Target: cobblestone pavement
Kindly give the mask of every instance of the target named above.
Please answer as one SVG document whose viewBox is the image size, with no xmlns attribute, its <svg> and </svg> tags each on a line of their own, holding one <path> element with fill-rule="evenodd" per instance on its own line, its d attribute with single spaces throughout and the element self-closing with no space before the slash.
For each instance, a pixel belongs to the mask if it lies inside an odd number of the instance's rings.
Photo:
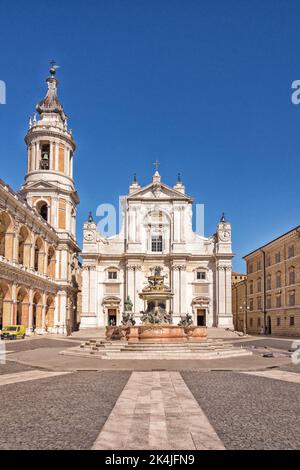
<svg viewBox="0 0 300 470">
<path fill-rule="evenodd" d="M 130 373 L 126 372 L 115 372 L 87 372 L 73 373 L 58 377 L 2 386 L 0 388 L 0 414 L 1 418 L 0 435 L 0 449 L 90 449 L 128 380 Z"/>
<path fill-rule="evenodd" d="M 229 372 L 217 372 L 197 373 L 189 372 L 182 372 L 182 376 L 227 449 L 300 449 L 300 385 L 292 383 L 244 374 Z"/>
<path fill-rule="evenodd" d="M 292 364 L 288 364 L 290 365 L 287 365 L 280 367 L 280 371 L 281 370 L 287 371 L 300 374 L 300 364 L 296 365 Z"/>
<path fill-rule="evenodd" d="M 226 449 L 300 449 L 300 384 L 242 373 L 221 371 L 209 372 L 183 371 L 181 375 L 177 372 L 135 372 L 141 379 L 129 380 L 131 373 L 118 371 L 97 372 L 74 372 L 66 375 L 0 386 L 0 449 L 76 449 L 109 448 L 116 443 L 115 448 L 122 448 L 121 437 L 126 435 L 127 442 L 122 446 L 129 449 L 152 448 L 220 448 L 224 445 Z M 165 439 L 161 447 L 157 438 Z M 130 433 L 125 432 L 129 422 Z M 161 383 L 156 383 L 159 375 Z M 150 440 L 145 442 L 145 436 Z"/>
<path fill-rule="evenodd" d="M 291 346 L 294 340 L 293 339 L 289 339 L 285 340 L 273 338 L 267 338 L 262 337 L 264 338 L 260 338 L 248 340 L 244 340 L 234 341 L 234 344 L 238 343 L 238 345 L 242 345 L 244 347 L 251 347 L 251 346 L 272 348 L 280 350 L 288 351 L 288 350 Z"/>
<path fill-rule="evenodd" d="M 14 362 L 7 361 L 5 364 L 0 364 L 0 375 L 15 373 L 31 370 L 33 370 L 33 368 L 25 365 Z"/>
<path fill-rule="evenodd" d="M 56 348 L 58 347 L 62 349 L 70 347 L 74 347 L 75 343 L 74 341 L 62 340 L 51 339 L 46 337 L 32 337 L 34 338 L 29 338 L 22 340 L 22 339 L 11 341 L 5 341 L 4 343 L 7 351 L 14 351 L 18 352 L 43 348 Z"/>
<path fill-rule="evenodd" d="M 297 376 L 300 372 L 300 365 L 295 366 L 286 358 L 263 358 L 259 356 L 198 361 L 100 361 L 93 358 L 77 358 L 59 355 L 60 350 L 74 346 L 74 342 L 47 338 L 34 338 L 29 340 L 7 343 L 15 351 L 8 354 L 6 364 L 0 366 L 1 377 L 5 377 L 0 388 L 0 449 L 91 449 L 101 434 L 107 429 L 103 427 L 106 422 L 113 426 L 107 431 L 116 430 L 117 435 L 123 427 L 120 423 L 121 412 L 117 412 L 117 425 L 112 420 L 116 404 L 123 396 L 123 390 L 127 383 L 133 402 L 131 409 L 133 420 L 132 434 L 128 442 L 128 448 L 138 448 L 147 447 L 142 438 L 145 434 L 145 427 L 152 421 L 152 427 L 158 434 L 165 433 L 165 447 L 181 449 L 190 442 L 189 448 L 209 448 L 209 442 L 204 443 L 202 438 L 196 442 L 192 435 L 201 420 L 215 438 L 211 442 L 218 442 L 227 449 L 300 449 L 300 384 Z M 49 377 L 43 379 L 43 374 L 33 372 L 41 369 L 46 371 L 74 371 L 69 374 L 58 376 L 48 373 Z M 6 383 L 23 374 L 32 377 L 28 382 Z M 180 408 L 188 416 L 197 414 L 198 418 L 189 422 L 177 404 L 187 400 Z M 135 397 L 132 383 L 144 390 Z M 147 443 L 149 449 L 156 446 L 153 439 Z M 179 437 L 181 432 L 186 433 L 184 443 Z M 142 380 L 130 380 L 137 373 Z M 160 383 L 155 383 L 153 376 L 160 377 Z M 99 371 L 76 371 L 94 368 Z M 25 361 L 26 365 L 11 361 Z M 129 408 L 130 398 L 124 406 Z M 198 427 L 196 436 L 202 435 Z M 281 380 L 287 376 L 292 381 Z M 281 370 L 291 374 L 280 374 Z M 251 371 L 259 371 L 254 376 Z M 152 389 L 147 391 L 147 383 Z M 173 436 L 171 443 L 168 436 Z"/>
</svg>

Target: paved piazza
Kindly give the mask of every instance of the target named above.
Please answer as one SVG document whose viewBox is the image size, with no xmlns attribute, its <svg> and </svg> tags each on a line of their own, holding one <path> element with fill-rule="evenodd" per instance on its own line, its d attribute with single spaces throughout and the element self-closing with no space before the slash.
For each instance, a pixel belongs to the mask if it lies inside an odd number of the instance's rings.
<svg viewBox="0 0 300 470">
<path fill-rule="evenodd" d="M 230 449 L 300 449 L 300 367 L 292 364 L 288 351 L 292 341 L 269 338 L 251 338 L 234 342 L 254 351 L 252 356 L 209 360 L 154 360 L 120 361 L 62 355 L 61 352 L 80 344 L 78 338 L 61 339 L 54 337 L 41 337 L 4 343 L 7 349 L 6 362 L 0 366 L 0 449 L 124 449 L 128 450 L 151 449 L 181 450 Z M 273 352 L 273 357 L 263 357 L 262 351 Z"/>
</svg>

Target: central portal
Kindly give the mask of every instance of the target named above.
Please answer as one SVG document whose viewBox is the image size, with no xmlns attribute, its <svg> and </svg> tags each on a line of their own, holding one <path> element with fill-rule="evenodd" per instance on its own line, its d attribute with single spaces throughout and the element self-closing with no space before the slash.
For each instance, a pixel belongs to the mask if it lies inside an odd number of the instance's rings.
<svg viewBox="0 0 300 470">
<path fill-rule="evenodd" d="M 108 325 L 111 326 L 115 326 L 117 321 L 117 313 L 116 309 L 108 309 Z"/>
</svg>

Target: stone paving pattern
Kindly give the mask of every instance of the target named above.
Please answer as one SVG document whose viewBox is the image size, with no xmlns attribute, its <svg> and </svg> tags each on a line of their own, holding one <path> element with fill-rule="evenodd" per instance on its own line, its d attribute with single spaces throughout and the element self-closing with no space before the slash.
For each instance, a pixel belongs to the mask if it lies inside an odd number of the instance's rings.
<svg viewBox="0 0 300 470">
<path fill-rule="evenodd" d="M 33 367 L 28 366 L 14 362 L 8 361 L 7 359 L 6 364 L 0 364 L 0 375 L 15 373 L 26 371 L 33 370 Z"/>
<path fill-rule="evenodd" d="M 299 381 L 300 365 L 295 366 L 288 357 L 264 358 L 256 354 L 250 357 L 196 361 L 103 361 L 92 358 L 77 358 L 62 356 L 59 352 L 75 345 L 73 340 L 40 337 L 22 341 L 6 342 L 10 351 L 5 365 L 0 365 L 0 414 L 0 449 L 90 449 L 99 445 L 99 437 L 106 429 L 104 425 L 112 424 L 114 436 L 110 435 L 106 443 L 108 447 L 116 443 L 122 432 L 120 421 L 121 413 L 117 413 L 117 426 L 112 421 L 116 403 L 126 397 L 126 388 L 136 380 L 136 395 L 131 386 L 130 396 L 124 402 L 132 416 L 132 420 L 126 446 L 130 448 L 159 448 L 162 437 L 163 448 L 192 449 L 214 445 L 228 449 L 300 449 L 300 386 Z M 268 338 L 249 341 L 258 346 L 263 345 L 286 351 L 292 342 Z M 209 429 L 210 441 L 206 439 L 199 429 L 199 424 Z M 68 371 L 68 375 L 52 376 L 51 371 L 61 372 Z M 80 371 L 76 369 L 94 369 L 98 371 Z M 29 380 L 20 382 L 23 376 Z M 7 383 L 18 379 L 18 383 Z M 200 434 L 201 439 L 193 438 Z"/>
<path fill-rule="evenodd" d="M 0 388 L 0 414 L 1 418 L 0 435 L 0 449 L 90 449 L 116 402 L 130 376 L 130 372 L 82 372 L 58 377 L 2 386 Z"/>
<path fill-rule="evenodd" d="M 5 341 L 5 346 L 7 351 L 13 351 L 20 352 L 30 350 L 34 350 L 42 348 L 47 348 L 58 347 L 61 349 L 72 347 L 76 344 L 74 341 L 62 340 L 58 340 L 45 337 L 46 338 L 33 337 L 33 338 L 22 340 L 23 339 Z"/>
<path fill-rule="evenodd" d="M 223 444 L 220 440 L 178 372 L 133 372 L 131 377 L 116 404 L 109 418 L 93 446 L 94 450 L 112 449 L 124 450 L 139 449 L 186 450 L 224 450 Z"/>
<path fill-rule="evenodd" d="M 182 372 L 183 378 L 215 429 L 218 435 L 228 449 L 300 449 L 300 385 L 266 378 L 231 372 L 188 372 Z"/>
</svg>

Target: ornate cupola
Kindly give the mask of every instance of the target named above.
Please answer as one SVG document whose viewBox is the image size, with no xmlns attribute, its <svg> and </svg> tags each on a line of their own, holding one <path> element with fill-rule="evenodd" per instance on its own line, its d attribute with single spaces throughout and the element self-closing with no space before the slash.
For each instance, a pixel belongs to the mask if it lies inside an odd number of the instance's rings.
<svg viewBox="0 0 300 470">
<path fill-rule="evenodd" d="M 58 97 L 58 81 L 56 77 L 57 67 L 53 61 L 50 70 L 50 76 L 46 79 L 47 87 L 46 96 L 37 104 L 36 108 L 39 117 L 30 118 L 28 131 L 25 137 L 28 151 L 27 164 L 27 173 L 25 177 L 25 182 L 20 191 L 26 199 L 29 204 L 36 208 L 42 217 L 58 231 L 67 232 L 75 239 L 75 229 L 76 207 L 79 201 L 74 185 L 73 176 L 73 158 L 76 147 L 72 132 L 68 127 L 66 115 Z"/>
<path fill-rule="evenodd" d="M 178 175 L 176 183 L 174 187 L 174 189 L 182 193 L 183 194 L 185 194 L 185 187 L 182 182 L 181 175 L 179 172 Z"/>
<path fill-rule="evenodd" d="M 50 70 L 50 77 L 48 77 L 46 81 L 48 85 L 48 90 L 46 95 L 44 99 L 39 102 L 36 107 L 37 111 L 38 111 L 42 118 L 49 117 L 54 118 L 56 114 L 64 124 L 66 121 L 66 116 L 57 95 L 58 81 L 55 77 L 56 73 L 56 69 L 53 65 Z"/>
<path fill-rule="evenodd" d="M 136 173 L 134 173 L 133 180 L 130 186 L 129 190 L 129 194 L 131 194 L 135 192 L 136 191 L 141 188 L 141 187 L 138 182 L 137 180 Z"/>
</svg>

